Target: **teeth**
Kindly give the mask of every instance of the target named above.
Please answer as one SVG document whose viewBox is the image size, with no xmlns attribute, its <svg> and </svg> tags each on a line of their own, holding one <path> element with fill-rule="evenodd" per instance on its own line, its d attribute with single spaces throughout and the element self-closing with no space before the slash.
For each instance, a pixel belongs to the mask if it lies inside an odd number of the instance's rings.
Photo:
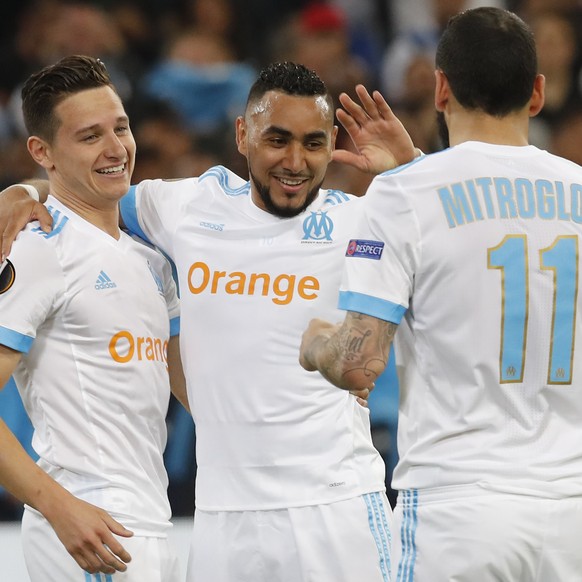
<svg viewBox="0 0 582 582">
<path fill-rule="evenodd" d="M 288 179 L 279 178 L 280 182 L 281 182 L 286 185 L 295 186 L 296 186 L 300 185 L 303 181 L 302 179 L 298 179 L 294 180 Z"/>
<path fill-rule="evenodd" d="M 109 174 L 121 172 L 124 170 L 124 164 L 118 166 L 104 169 L 100 170 L 98 170 L 98 173 L 105 174 Z"/>
</svg>

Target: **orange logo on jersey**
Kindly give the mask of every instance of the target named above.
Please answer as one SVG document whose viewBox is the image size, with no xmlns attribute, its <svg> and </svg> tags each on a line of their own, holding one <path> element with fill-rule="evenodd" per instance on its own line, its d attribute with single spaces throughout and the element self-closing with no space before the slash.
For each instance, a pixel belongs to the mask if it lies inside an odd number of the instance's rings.
<svg viewBox="0 0 582 582">
<path fill-rule="evenodd" d="M 145 337 L 135 337 L 128 331 L 124 331 L 119 332 L 112 337 L 109 343 L 109 353 L 114 360 L 119 363 L 129 363 L 134 357 L 138 360 L 159 361 L 167 364 L 167 353 L 168 341 L 159 338 Z"/>
<path fill-rule="evenodd" d="M 195 262 L 191 266 L 188 273 L 188 286 L 191 293 L 196 295 L 207 291 L 212 294 L 224 293 L 230 295 L 260 295 L 270 297 L 272 302 L 279 305 L 288 305 L 296 294 L 304 300 L 312 300 L 317 298 L 320 287 L 319 279 L 312 276 L 306 276 L 298 279 L 296 275 L 286 274 L 280 274 L 274 277 L 266 273 L 247 273 L 240 271 L 236 271 L 229 273 L 225 271 L 211 271 L 210 267 L 204 262 Z"/>
</svg>

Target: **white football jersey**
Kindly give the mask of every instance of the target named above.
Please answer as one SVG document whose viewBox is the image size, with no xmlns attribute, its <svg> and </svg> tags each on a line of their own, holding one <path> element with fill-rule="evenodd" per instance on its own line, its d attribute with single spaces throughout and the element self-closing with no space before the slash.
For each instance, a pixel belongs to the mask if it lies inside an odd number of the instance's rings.
<svg viewBox="0 0 582 582">
<path fill-rule="evenodd" d="M 582 494 L 582 327 L 580 307 L 580 235 L 582 231 L 582 168 L 531 146 L 516 147 L 467 142 L 377 177 L 363 201 L 362 219 L 348 244 L 345 275 L 340 296 L 340 307 L 400 324 L 395 341 L 400 384 L 399 447 L 400 459 L 392 485 L 399 489 L 431 488 L 475 483 L 487 489 L 557 497 Z"/>
<path fill-rule="evenodd" d="M 371 442 L 368 410 L 357 404 L 353 396 L 332 386 L 320 374 L 303 371 L 298 360 L 301 335 L 311 318 L 320 315 L 338 321 L 337 298 L 346 238 L 356 214 L 359 201 L 340 192 L 323 190 L 307 210 L 295 218 L 280 219 L 256 207 L 250 197 L 250 184 L 224 168 L 216 166 L 198 178 L 166 182 L 159 180 L 142 182 L 122 200 L 123 220 L 133 233 L 140 234 L 167 253 L 176 265 L 179 279 L 182 324 L 181 349 L 197 436 L 196 506 L 207 511 L 268 509 L 326 503 L 385 489 L 383 462 Z"/>
<path fill-rule="evenodd" d="M 36 223 L 32 223 L 16 240 L 2 279 L 0 298 L 0 343 L 24 353 L 14 375 L 25 406 L 34 426 L 33 447 L 40 457 L 39 465 L 73 494 L 110 512 L 112 516 L 137 534 L 163 535 L 170 524 L 170 508 L 166 492 L 168 481 L 162 457 L 166 441 L 165 419 L 170 393 L 167 365 L 167 345 L 170 335 L 178 332 L 179 316 L 177 295 L 169 264 L 159 253 L 122 232 L 118 241 L 83 219 L 50 196 L 47 203 L 54 220 L 52 233 L 43 233 Z"/>
</svg>

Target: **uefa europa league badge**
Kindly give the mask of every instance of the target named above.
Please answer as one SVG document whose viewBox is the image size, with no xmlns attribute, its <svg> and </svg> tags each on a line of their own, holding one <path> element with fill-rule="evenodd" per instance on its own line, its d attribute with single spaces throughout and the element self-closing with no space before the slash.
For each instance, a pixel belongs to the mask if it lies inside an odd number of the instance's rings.
<svg viewBox="0 0 582 582">
<path fill-rule="evenodd" d="M 12 286 L 15 280 L 15 269 L 13 264 L 7 258 L 0 266 L 0 294 L 7 292 Z"/>
</svg>

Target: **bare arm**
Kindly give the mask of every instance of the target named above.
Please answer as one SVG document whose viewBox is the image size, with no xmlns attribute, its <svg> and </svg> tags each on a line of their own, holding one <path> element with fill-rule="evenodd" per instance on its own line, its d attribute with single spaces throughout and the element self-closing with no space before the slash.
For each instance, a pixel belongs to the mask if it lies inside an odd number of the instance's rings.
<svg viewBox="0 0 582 582">
<path fill-rule="evenodd" d="M 105 511 L 75 497 L 54 480 L 33 461 L 4 422 L 0 419 L 0 485 L 20 500 L 42 513 L 52 526 L 60 540 L 81 568 L 91 573 L 101 572 L 109 574 L 127 569 L 126 563 L 132 559 L 112 533 L 129 538 L 133 534 L 117 522 Z M 21 358 L 21 354 L 0 344 L 0 387 L 4 386 Z"/>
<path fill-rule="evenodd" d="M 14 240 L 20 231 L 31 221 L 38 220 L 42 229 L 46 232 L 50 232 L 52 225 L 52 218 L 42 202 L 46 201 L 49 191 L 48 180 L 27 180 L 26 183 L 32 185 L 38 190 L 41 202 L 34 201 L 25 189 L 17 185 L 9 186 L 0 193 L 0 208 L 1 262 L 9 255 Z"/>
<path fill-rule="evenodd" d="M 358 104 L 343 92 L 339 98 L 343 109 L 339 108 L 336 113 L 339 120 L 350 136 L 356 148 L 357 153 L 346 150 L 334 150 L 333 159 L 338 162 L 350 165 L 364 172 L 375 174 L 379 174 L 411 161 L 421 153 L 414 145 L 408 133 L 400 121 L 394 114 L 382 95 L 377 90 L 370 95 L 363 85 L 356 85 L 356 91 L 361 104 Z"/>
<path fill-rule="evenodd" d="M 191 412 L 189 405 L 187 393 L 186 383 L 183 370 L 180 352 L 179 341 L 179 336 L 172 336 L 169 341 L 168 348 L 168 367 L 170 378 L 170 384 L 172 393 L 188 412 Z"/>
<path fill-rule="evenodd" d="M 343 323 L 339 325 L 333 325 L 323 320 L 317 319 L 312 320 L 303 335 L 300 351 L 300 363 L 308 371 L 319 370 L 324 377 L 338 387 L 352 391 L 363 390 L 372 386 L 378 377 L 385 369 L 388 359 L 390 347 L 398 325 L 355 312 L 348 312 Z"/>
</svg>

